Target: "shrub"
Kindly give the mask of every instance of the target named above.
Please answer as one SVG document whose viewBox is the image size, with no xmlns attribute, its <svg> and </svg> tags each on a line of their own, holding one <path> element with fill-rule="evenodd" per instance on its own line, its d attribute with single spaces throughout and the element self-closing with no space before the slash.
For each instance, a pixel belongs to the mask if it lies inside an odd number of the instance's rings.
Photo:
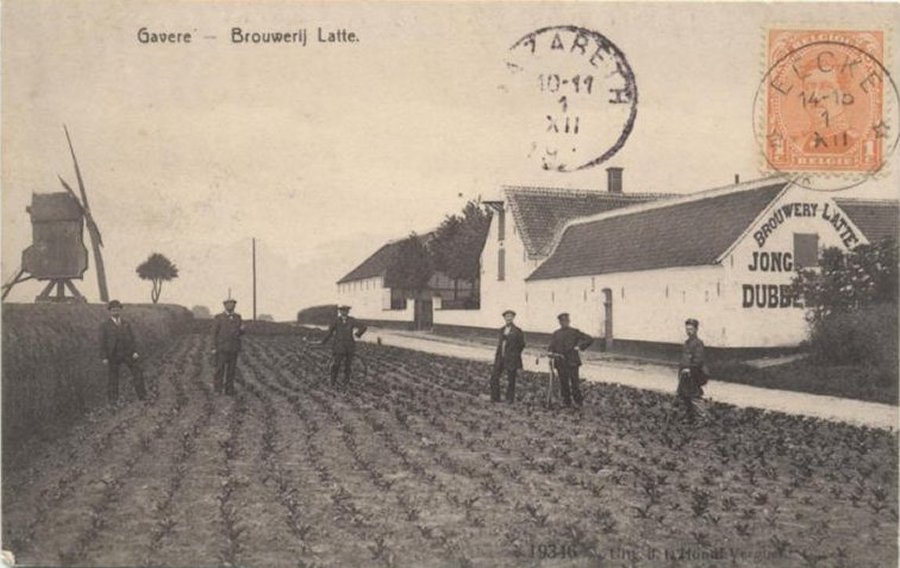
<svg viewBox="0 0 900 568">
<path fill-rule="evenodd" d="M 299 311 L 297 315 L 297 323 L 311 325 L 330 325 L 335 319 L 337 312 L 337 304 L 329 304 L 327 305 L 322 305 L 305 308 Z"/>
<path fill-rule="evenodd" d="M 876 369 L 884 376 L 884 380 L 896 380 L 898 369 L 898 322 L 897 305 L 890 303 L 873 305 L 859 310 L 834 313 L 816 323 L 812 328 L 809 345 L 813 362 L 818 364 L 835 365 L 858 365 Z"/>
</svg>

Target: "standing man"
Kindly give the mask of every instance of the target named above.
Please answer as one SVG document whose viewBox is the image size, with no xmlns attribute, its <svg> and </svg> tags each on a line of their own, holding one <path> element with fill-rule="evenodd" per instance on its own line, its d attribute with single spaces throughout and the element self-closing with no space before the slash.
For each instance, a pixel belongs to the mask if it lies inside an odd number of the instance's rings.
<svg viewBox="0 0 900 568">
<path fill-rule="evenodd" d="M 554 358 L 555 366 L 559 375 L 561 392 L 564 406 L 569 407 L 574 403 L 576 407 L 581 408 L 583 398 L 579 383 L 579 368 L 582 363 L 579 353 L 589 347 L 593 343 L 593 338 L 570 325 L 569 313 L 560 313 L 558 317 L 560 328 L 553 333 L 549 347 L 549 351 Z"/>
<path fill-rule="evenodd" d="M 223 382 L 225 395 L 235 395 L 234 382 L 238 355 L 241 348 L 241 336 L 244 332 L 240 314 L 235 313 L 236 300 L 229 298 L 223 301 L 225 311 L 215 316 L 213 323 L 213 350 L 216 360 L 216 367 L 214 379 L 214 390 L 217 394 L 223 392 Z"/>
<path fill-rule="evenodd" d="M 703 394 L 702 386 L 706 384 L 708 379 L 708 369 L 706 362 L 704 343 L 697 336 L 699 325 L 698 320 L 691 318 L 685 321 L 685 330 L 688 337 L 684 344 L 679 369 L 679 381 L 677 389 L 677 395 L 680 402 L 684 405 L 688 422 L 693 424 L 698 414 L 705 420 L 708 415 L 706 410 L 701 401 Z"/>
<path fill-rule="evenodd" d="M 109 403 L 114 404 L 118 401 L 119 387 L 119 367 L 123 364 L 129 368 L 137 397 L 141 400 L 146 400 L 146 393 L 143 374 L 139 364 L 139 355 L 136 349 L 135 337 L 130 323 L 121 317 L 122 305 L 118 300 L 111 300 L 107 306 L 111 317 L 100 325 L 99 331 L 101 356 L 103 364 L 107 366 L 108 377 L 107 392 Z"/>
<path fill-rule="evenodd" d="M 522 357 L 522 352 L 525 346 L 525 340 L 523 331 L 513 323 L 516 315 L 515 311 L 508 309 L 502 313 L 506 323 L 499 331 L 499 337 L 490 381 L 492 402 L 500 402 L 500 378 L 505 370 L 507 379 L 506 401 L 512 404 L 515 400 L 515 384 L 518 370 L 523 368 Z"/>
<path fill-rule="evenodd" d="M 367 331 L 367 326 L 355 319 L 349 316 L 350 306 L 341 304 L 338 308 L 338 316 L 329 328 L 325 337 L 320 341 L 323 345 L 334 336 L 334 341 L 332 346 L 333 358 L 331 369 L 331 384 L 336 386 L 338 373 L 342 363 L 344 368 L 345 381 L 348 386 L 351 378 L 351 365 L 355 352 L 355 338 L 359 338 Z"/>
</svg>

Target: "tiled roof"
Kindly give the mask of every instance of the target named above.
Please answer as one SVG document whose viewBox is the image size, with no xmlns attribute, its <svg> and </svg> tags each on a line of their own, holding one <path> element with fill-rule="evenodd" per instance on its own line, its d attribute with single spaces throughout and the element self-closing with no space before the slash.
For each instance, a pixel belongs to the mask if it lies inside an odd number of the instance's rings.
<svg viewBox="0 0 900 568">
<path fill-rule="evenodd" d="M 784 180 L 768 180 L 762 183 L 750 183 L 707 192 L 703 194 L 635 207 L 630 211 L 613 212 L 598 219 L 573 223 L 565 229 L 558 245 L 549 258 L 529 276 L 527 280 L 537 280 L 708 264 L 712 264 L 742 235 L 752 222 L 781 192 L 788 183 Z"/>
<path fill-rule="evenodd" d="M 529 257 L 534 258 L 542 258 L 548 255 L 562 230 L 568 222 L 579 217 L 589 216 L 619 208 L 668 197 L 666 194 L 644 193 L 623 193 L 619 194 L 593 190 L 575 190 L 555 188 L 508 186 L 504 188 L 511 212 Z"/>
<path fill-rule="evenodd" d="M 397 254 L 404 239 L 400 239 L 386 243 L 354 269 L 337 282 L 339 284 L 381 276 L 383 276 L 385 272 L 395 259 Z M 430 232 L 423 235 L 419 235 L 419 239 L 426 241 L 434 234 Z"/>
<path fill-rule="evenodd" d="M 837 205 L 849 216 L 851 220 L 863 233 L 868 240 L 873 243 L 887 238 L 898 239 L 898 219 L 900 219 L 900 202 L 893 200 L 869 200 L 842 198 L 834 198 Z"/>
</svg>

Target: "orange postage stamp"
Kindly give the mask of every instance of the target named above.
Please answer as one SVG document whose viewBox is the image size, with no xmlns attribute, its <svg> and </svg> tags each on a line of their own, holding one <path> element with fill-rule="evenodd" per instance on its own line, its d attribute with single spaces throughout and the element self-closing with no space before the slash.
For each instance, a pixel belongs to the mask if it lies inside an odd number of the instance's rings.
<svg viewBox="0 0 900 568">
<path fill-rule="evenodd" d="M 767 59 L 768 71 L 765 78 L 765 157 L 770 168 L 787 172 L 875 173 L 882 167 L 888 128 L 884 115 L 884 98 L 890 76 L 883 65 L 884 35 L 881 31 L 788 30 L 779 29 L 768 32 Z"/>
</svg>

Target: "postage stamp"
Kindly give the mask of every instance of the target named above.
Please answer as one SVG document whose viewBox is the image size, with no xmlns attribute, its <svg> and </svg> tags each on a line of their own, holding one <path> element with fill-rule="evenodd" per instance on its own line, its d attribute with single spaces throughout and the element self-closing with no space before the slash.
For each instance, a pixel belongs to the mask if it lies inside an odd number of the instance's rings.
<svg viewBox="0 0 900 568">
<path fill-rule="evenodd" d="M 840 189 L 879 172 L 896 144 L 896 112 L 886 112 L 889 106 L 896 107 L 896 87 L 884 64 L 884 33 L 879 31 L 791 30 L 775 29 L 768 31 L 766 56 L 768 69 L 757 97 L 757 106 L 764 114 L 764 131 L 759 133 L 768 169 L 784 172 L 805 172 L 829 175 L 830 183 L 818 189 Z M 812 186 L 814 176 L 800 176 Z"/>
<path fill-rule="evenodd" d="M 530 141 L 529 156 L 538 161 L 544 170 L 567 172 L 585 169 L 605 162 L 622 148 L 633 128 L 637 113 L 638 93 L 634 74 L 624 54 L 614 43 L 598 32 L 575 26 L 545 27 L 525 35 L 510 48 L 506 64 L 516 88 L 534 99 L 529 110 L 532 137 Z"/>
</svg>

